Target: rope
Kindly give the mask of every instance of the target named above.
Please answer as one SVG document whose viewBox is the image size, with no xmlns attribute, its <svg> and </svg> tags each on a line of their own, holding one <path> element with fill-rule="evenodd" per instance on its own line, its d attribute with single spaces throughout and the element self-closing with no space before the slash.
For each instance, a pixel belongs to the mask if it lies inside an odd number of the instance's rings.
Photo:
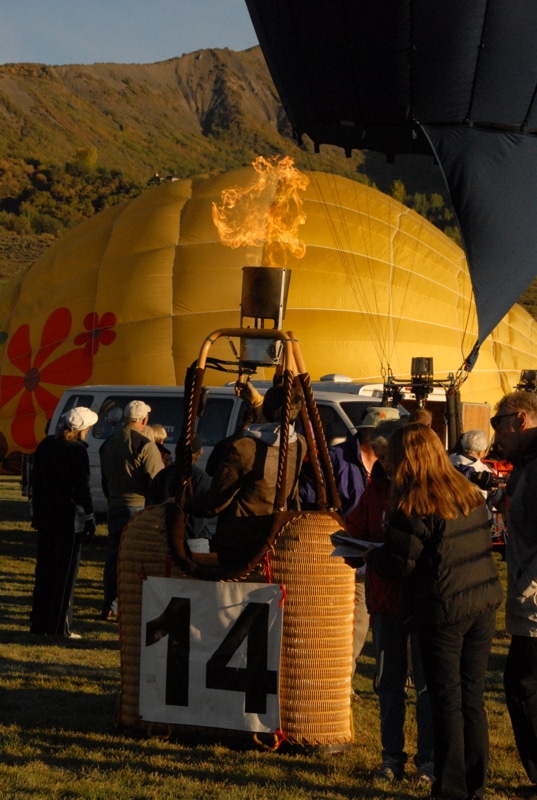
<svg viewBox="0 0 537 800">
<path fill-rule="evenodd" d="M 293 384 L 293 377 L 291 372 L 286 369 L 283 374 L 284 400 L 282 411 L 280 433 L 280 447 L 278 457 L 278 469 L 276 485 L 274 511 L 283 511 L 287 508 L 286 487 L 287 466 L 289 445 L 290 407 Z"/>
<path fill-rule="evenodd" d="M 315 439 L 306 404 L 304 403 L 301 408 L 301 416 L 302 426 L 307 446 L 307 455 L 312 468 L 315 485 L 317 505 L 321 508 L 327 508 L 327 497 L 325 480 L 319 463 L 318 450 Z"/>
<path fill-rule="evenodd" d="M 334 508 L 339 510 L 341 507 L 341 503 L 336 485 L 324 431 L 311 386 L 311 380 L 308 373 L 300 373 L 299 377 L 300 379 L 308 413 L 313 429 L 315 439 L 318 449 L 318 455 L 314 451 L 314 458 L 319 461 L 326 479 L 330 505 Z"/>
</svg>

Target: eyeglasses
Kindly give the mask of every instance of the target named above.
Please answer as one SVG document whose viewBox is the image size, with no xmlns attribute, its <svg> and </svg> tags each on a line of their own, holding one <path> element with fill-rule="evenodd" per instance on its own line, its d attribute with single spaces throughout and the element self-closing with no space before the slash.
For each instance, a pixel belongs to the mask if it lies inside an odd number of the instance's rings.
<svg viewBox="0 0 537 800">
<path fill-rule="evenodd" d="M 503 420 L 507 418 L 512 417 L 518 416 L 519 412 L 510 413 L 499 415 L 491 418 L 490 423 L 494 431 L 497 431 Z"/>
</svg>

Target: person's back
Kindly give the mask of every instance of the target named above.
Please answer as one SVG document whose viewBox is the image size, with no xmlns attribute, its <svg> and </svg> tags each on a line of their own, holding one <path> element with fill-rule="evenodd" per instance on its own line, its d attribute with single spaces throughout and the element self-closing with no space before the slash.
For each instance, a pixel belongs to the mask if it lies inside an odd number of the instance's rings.
<svg viewBox="0 0 537 800">
<path fill-rule="evenodd" d="M 247 477 L 241 490 L 235 496 L 233 502 L 222 511 L 221 518 L 236 517 L 266 516 L 272 514 L 275 498 L 275 490 L 278 472 L 279 440 L 269 425 L 263 425 L 257 430 L 245 432 L 241 437 L 229 445 L 227 455 L 223 461 L 225 466 L 218 470 L 215 477 L 224 474 L 224 480 L 232 485 L 235 481 L 232 476 L 236 475 L 237 483 L 242 477 Z M 297 508 L 297 462 L 303 458 L 304 448 L 302 437 L 296 434 L 289 440 L 285 493 L 289 508 Z"/>
<path fill-rule="evenodd" d="M 69 638 L 81 638 L 71 631 L 74 587 L 79 565 L 82 537 L 92 538 L 96 530 L 89 482 L 90 468 L 85 439 L 89 430 L 98 420 L 97 414 L 88 408 L 78 406 L 67 412 L 62 428 L 53 436 L 48 436 L 37 446 L 31 479 L 32 503 L 32 526 L 37 529 L 37 553 L 30 630 L 33 635 L 57 635 Z"/>
<path fill-rule="evenodd" d="M 107 520 L 108 530 L 107 548 L 104 571 L 104 602 L 100 619 L 107 620 L 115 617 L 115 603 L 117 595 L 117 561 L 122 531 L 132 516 L 142 510 L 145 504 L 145 496 L 151 481 L 164 467 L 160 453 L 154 441 L 150 441 L 143 433 L 147 425 L 151 408 L 144 401 L 134 400 L 128 403 L 124 410 L 125 425 L 104 442 L 99 451 L 103 490 L 109 505 Z"/>
<path fill-rule="evenodd" d="M 145 496 L 151 480 L 163 467 L 162 459 L 156 444 L 148 439 L 144 434 L 126 424 L 104 442 L 100 450 L 101 469 L 103 478 L 103 489 L 110 505 L 120 505 L 143 506 L 145 501 Z"/>
<path fill-rule="evenodd" d="M 487 781 L 488 729 L 483 695 L 488 657 L 494 634 L 496 611 L 502 600 L 502 591 L 492 553 L 487 513 L 484 501 L 477 488 L 453 468 L 438 436 L 425 425 L 412 423 L 396 431 L 389 441 L 387 470 L 392 482 L 389 523 L 384 546 L 363 554 L 365 562 L 387 577 L 398 574 L 402 577 L 401 618 L 417 633 L 426 683 L 433 714 L 434 771 L 435 784 L 432 794 L 447 798 L 483 797 Z"/>
<path fill-rule="evenodd" d="M 80 440 L 69 441 L 53 436 L 47 436 L 38 446 L 35 452 L 32 473 L 32 523 L 36 529 L 57 525 L 62 519 L 74 519 L 75 507 L 78 504 L 91 508 L 91 497 L 89 487 L 89 464 L 85 443 Z"/>
<path fill-rule="evenodd" d="M 267 391 L 263 405 L 263 415 L 269 422 L 244 430 L 241 436 L 230 444 L 218 466 L 208 491 L 188 501 L 186 510 L 198 516 L 218 516 L 214 546 L 222 563 L 232 564 L 247 563 L 266 539 L 273 524 L 280 442 L 279 433 L 279 414 L 283 395 L 279 386 Z M 287 509 L 298 508 L 298 476 L 306 448 L 305 439 L 291 427 L 288 443 L 285 494 Z M 296 398 L 291 420 L 295 420 L 300 408 L 300 400 Z"/>
</svg>

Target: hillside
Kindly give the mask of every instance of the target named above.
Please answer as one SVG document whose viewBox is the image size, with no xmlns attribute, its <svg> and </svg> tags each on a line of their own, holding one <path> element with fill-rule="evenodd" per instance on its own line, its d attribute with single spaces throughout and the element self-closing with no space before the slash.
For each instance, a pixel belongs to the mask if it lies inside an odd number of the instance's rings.
<svg viewBox="0 0 537 800">
<path fill-rule="evenodd" d="M 249 163 L 255 155 L 285 151 L 299 159 L 302 153 L 290 139 L 290 130 L 260 50 L 256 48 L 240 53 L 227 50 L 205 50 L 154 64 L 108 64 L 53 66 L 33 64 L 15 64 L 0 66 L 0 158 L 36 158 L 60 164 L 73 159 L 78 148 L 97 148 L 100 162 L 110 169 L 119 169 L 130 178 L 145 181 L 156 171 L 180 176 L 226 169 Z M 357 164 L 345 166 L 345 157 L 337 152 L 335 162 L 350 175 Z"/>
<path fill-rule="evenodd" d="M 300 168 L 333 172 L 377 186 L 419 211 L 456 239 L 458 233 L 447 201 L 442 178 L 431 157 L 400 157 L 390 166 L 381 154 L 356 152 L 349 160 L 336 148 L 323 147 L 318 155 L 307 142 L 302 148 L 293 141 L 290 128 L 259 47 L 240 52 L 223 49 L 203 50 L 153 64 L 106 64 L 49 66 L 32 63 L 0 65 L 0 281 L 27 265 L 56 237 L 95 211 L 140 192 L 154 175 L 182 177 L 224 171 L 251 163 L 259 155 L 282 153 L 292 156 Z M 100 184 L 89 197 L 89 170 L 101 169 Z M 103 191 L 105 181 L 116 181 L 112 190 Z"/>
</svg>

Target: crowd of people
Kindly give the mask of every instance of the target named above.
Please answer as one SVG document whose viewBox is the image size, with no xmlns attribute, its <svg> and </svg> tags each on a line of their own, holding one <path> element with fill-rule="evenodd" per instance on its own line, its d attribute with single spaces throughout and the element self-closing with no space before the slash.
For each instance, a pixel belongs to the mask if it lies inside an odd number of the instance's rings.
<svg viewBox="0 0 537 800">
<path fill-rule="evenodd" d="M 506 631 L 512 636 L 504 676 L 506 702 L 518 751 L 530 783 L 517 791 L 516 798 L 537 798 L 537 393 L 516 391 L 502 397 L 491 420 L 495 450 L 514 467 L 506 485 L 498 481 L 483 459 L 490 445 L 485 431 L 466 431 L 449 456 L 432 426 L 432 416 L 423 407 L 401 419 L 398 409 L 372 405 L 354 437 L 329 450 L 347 533 L 367 543 L 360 556 L 348 562 L 356 573 L 354 660 L 356 664 L 370 626 L 376 663 L 375 687 L 379 702 L 381 753 L 375 775 L 391 782 L 406 775 L 408 756 L 404 732 L 409 676 L 415 689 L 417 733 L 414 761 L 417 777 L 437 800 L 482 800 L 487 785 L 488 727 L 483 695 L 486 673 L 502 592 L 491 548 L 491 517 L 498 504 L 508 502 Z M 241 389 L 251 408 L 236 433 L 213 453 L 210 475 L 193 463 L 193 492 L 185 508 L 189 515 L 187 540 L 192 552 L 216 551 L 222 563 L 249 563 L 270 529 L 275 504 L 283 388 L 274 385 L 263 398 L 250 386 Z M 73 594 L 83 538 L 95 533 L 85 438 L 98 415 L 82 406 L 68 412 L 62 430 L 44 439 L 36 449 L 32 478 L 32 522 L 39 534 L 30 630 L 33 634 L 77 638 L 72 629 Z M 100 448 L 103 488 L 109 504 L 102 621 L 117 619 L 117 562 L 121 533 L 131 518 L 147 504 L 164 502 L 175 494 L 178 469 L 165 445 L 166 431 L 157 425 L 149 426 L 150 407 L 139 399 L 125 406 L 122 422 Z M 304 465 L 306 442 L 295 426 L 303 399 L 296 391 L 290 401 L 285 497 L 287 509 L 316 507 L 311 477 Z M 194 463 L 201 454 L 201 441 L 196 436 L 192 448 Z M 216 516 L 216 534 L 211 538 L 207 521 Z"/>
</svg>

